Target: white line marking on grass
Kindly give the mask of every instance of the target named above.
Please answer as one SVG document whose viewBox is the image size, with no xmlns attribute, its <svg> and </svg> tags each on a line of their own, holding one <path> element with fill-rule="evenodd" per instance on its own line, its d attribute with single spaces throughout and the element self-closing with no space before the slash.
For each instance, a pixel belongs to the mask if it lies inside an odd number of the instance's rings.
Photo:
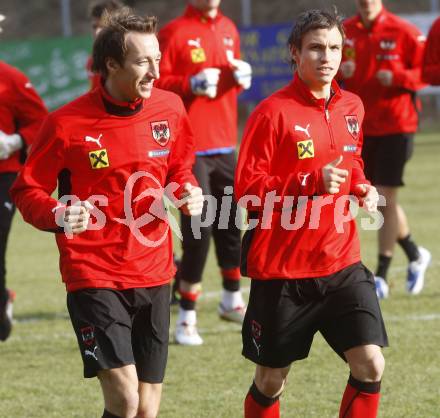
<svg viewBox="0 0 440 418">
<path fill-rule="evenodd" d="M 440 313 L 426 313 L 428 314 L 414 315 L 404 315 L 400 316 L 390 315 L 384 315 L 384 320 L 387 321 L 397 322 L 408 321 L 427 321 L 440 320 Z"/>
</svg>

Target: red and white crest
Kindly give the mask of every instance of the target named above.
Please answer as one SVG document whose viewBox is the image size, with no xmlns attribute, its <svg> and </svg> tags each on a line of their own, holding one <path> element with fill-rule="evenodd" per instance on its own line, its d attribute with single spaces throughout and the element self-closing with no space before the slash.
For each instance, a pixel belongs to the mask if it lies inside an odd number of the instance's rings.
<svg viewBox="0 0 440 418">
<path fill-rule="evenodd" d="M 251 327 L 251 329 L 252 335 L 255 340 L 259 340 L 261 337 L 262 333 L 262 329 L 261 324 L 260 324 L 254 320 L 252 320 Z"/>
<path fill-rule="evenodd" d="M 348 131 L 352 136 L 353 138 L 357 140 L 359 136 L 360 128 L 358 120 L 356 115 L 346 115 L 345 117 Z"/>
<path fill-rule="evenodd" d="M 82 340 L 87 346 L 89 346 L 93 344 L 95 340 L 94 329 L 94 327 L 90 326 L 88 326 L 80 329 Z"/>
<path fill-rule="evenodd" d="M 164 146 L 166 146 L 170 139 L 171 135 L 169 125 L 167 120 L 162 121 L 150 122 L 153 137 L 159 145 Z"/>
</svg>

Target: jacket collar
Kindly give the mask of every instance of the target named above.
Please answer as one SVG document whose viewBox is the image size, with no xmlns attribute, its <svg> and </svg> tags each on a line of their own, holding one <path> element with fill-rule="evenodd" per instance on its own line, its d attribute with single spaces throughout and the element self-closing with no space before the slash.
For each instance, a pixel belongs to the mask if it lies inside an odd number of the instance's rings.
<svg viewBox="0 0 440 418">
<path fill-rule="evenodd" d="M 326 99 L 317 99 L 312 93 L 306 83 L 301 79 L 296 71 L 295 71 L 293 79 L 289 86 L 289 90 L 291 91 L 293 95 L 297 96 L 299 95 L 307 104 L 323 109 L 329 108 L 328 109 L 332 108 L 335 104 L 342 96 L 341 90 L 338 84 L 335 80 L 332 80 L 331 89 L 331 94 L 330 98 L 326 103 Z"/>
<path fill-rule="evenodd" d="M 214 23 L 221 19 L 222 15 L 222 14 L 219 8 L 215 18 L 208 17 L 204 15 L 201 11 L 190 4 L 188 4 L 185 11 L 184 16 L 186 17 L 193 18 L 201 22 L 202 23 Z"/>
<path fill-rule="evenodd" d="M 138 113 L 143 108 L 144 100 L 145 99 L 139 98 L 131 102 L 120 101 L 112 97 L 106 90 L 104 86 L 104 80 L 102 77 L 99 85 L 98 90 L 102 100 L 104 106 L 107 113 L 117 116 L 131 116 Z"/>
</svg>

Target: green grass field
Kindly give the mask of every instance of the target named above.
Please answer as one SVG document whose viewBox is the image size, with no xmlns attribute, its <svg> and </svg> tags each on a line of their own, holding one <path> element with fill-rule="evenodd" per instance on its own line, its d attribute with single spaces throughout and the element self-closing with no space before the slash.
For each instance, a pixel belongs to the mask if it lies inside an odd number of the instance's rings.
<svg viewBox="0 0 440 418">
<path fill-rule="evenodd" d="M 8 252 L 8 285 L 17 292 L 15 308 L 16 323 L 11 338 L 0 346 L 0 417 L 16 418 L 45 417 L 100 417 L 103 409 L 99 385 L 96 379 L 84 380 L 82 376 L 82 364 L 65 306 L 65 291 L 59 277 L 57 252 L 53 235 L 40 232 L 24 224 L 19 214 L 15 219 Z M 384 351 L 387 363 L 383 382 L 380 418 L 440 418 L 440 222 L 439 218 L 440 196 L 436 182 L 440 175 L 440 136 L 435 134 L 421 134 L 416 139 L 416 151 L 406 173 L 407 187 L 402 190 L 401 201 L 412 224 L 412 232 L 417 241 L 432 251 L 433 260 L 423 293 L 415 298 L 405 293 L 405 259 L 399 248 L 396 252 L 391 273 L 392 296 L 382 304 L 391 346 Z M 214 258 L 211 253 L 204 281 L 204 295 L 199 304 L 199 324 L 205 343 L 202 347 L 190 348 L 171 345 L 160 416 L 164 418 L 238 418 L 242 416 L 242 402 L 251 382 L 254 366 L 241 356 L 240 326 L 219 321 L 216 313 L 220 287 L 220 282 Z M 326 345 L 321 336 L 316 336 L 309 358 L 294 365 L 282 400 L 282 416 L 286 418 L 337 417 L 340 399 L 348 376 L 348 368 Z M 373 269 L 375 264 L 376 232 L 361 232 L 364 262 Z M 242 283 L 247 295 L 249 284 L 245 278 Z M 173 311 L 172 328 L 176 319 Z"/>
</svg>

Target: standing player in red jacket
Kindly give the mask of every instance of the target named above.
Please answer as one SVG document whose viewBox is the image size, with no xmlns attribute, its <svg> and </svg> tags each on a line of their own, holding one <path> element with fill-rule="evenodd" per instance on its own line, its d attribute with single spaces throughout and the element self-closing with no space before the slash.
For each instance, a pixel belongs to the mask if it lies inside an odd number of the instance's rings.
<svg viewBox="0 0 440 418">
<path fill-rule="evenodd" d="M 409 261 L 407 276 L 407 291 L 411 294 L 417 294 L 423 289 L 425 272 L 432 256 L 429 251 L 416 245 L 411 236 L 405 213 L 398 203 L 398 188 L 404 185 L 403 178 L 404 166 L 412 154 L 414 133 L 418 130 L 418 102 L 415 95 L 417 90 L 422 87 L 421 74 L 424 46 L 424 37 L 416 27 L 392 14 L 383 7 L 382 0 L 356 0 L 359 14 L 343 23 L 347 35 L 341 67 L 344 87 L 360 96 L 365 106 L 365 119 L 363 127 L 365 136 L 363 154 L 367 178 L 378 187 L 378 192 L 386 198 L 386 206 L 380 207 L 385 220 L 383 226 L 379 231 L 379 246 L 378 265 L 375 276 L 378 298 L 387 298 L 389 291 L 387 280 L 387 275 L 396 242 L 402 247 Z"/>
<path fill-rule="evenodd" d="M 208 253 L 211 235 L 214 240 L 217 259 L 223 280 L 222 300 L 219 306 L 219 317 L 241 323 L 245 312 L 245 305 L 240 290 L 240 246 L 239 213 L 231 196 L 236 162 L 235 150 L 237 137 L 237 95 L 241 88 L 249 88 L 251 81 L 251 67 L 240 59 L 240 45 L 238 32 L 232 21 L 223 15 L 219 9 L 220 0 L 191 0 L 184 14 L 164 27 L 158 35 L 163 56 L 159 86 L 175 92 L 181 96 L 187 109 L 196 140 L 196 159 L 193 171 L 205 195 L 212 195 L 217 203 L 216 209 L 208 201 L 201 219 L 182 216 L 183 254 L 179 270 L 181 299 L 175 337 L 178 344 L 199 345 L 203 342 L 196 328 L 196 301 L 201 289 L 200 284 Z M 226 217 L 220 215 L 223 209 L 231 205 Z"/>
<path fill-rule="evenodd" d="M 170 198 L 180 199 L 180 209 L 190 216 L 201 214 L 203 197 L 191 172 L 194 142 L 186 112 L 180 98 L 175 94 L 154 88 L 153 83 L 159 76 L 160 49 L 155 33 L 157 18 L 131 15 L 129 10 L 123 10 L 111 17 L 94 42 L 93 55 L 94 69 L 103 76 L 100 86 L 49 115 L 27 161 L 11 191 L 13 198 L 26 221 L 40 229 L 54 231 L 60 253 L 61 274 L 67 289 L 67 305 L 84 364 L 84 377 L 99 377 L 105 401 L 104 417 L 157 417 L 168 351 L 169 315 L 169 283 L 175 273 L 172 255 L 172 237 L 162 198 L 165 191 Z M 58 182 L 59 200 L 50 197 Z"/>
<path fill-rule="evenodd" d="M 422 73 L 423 81 L 432 85 L 440 85 L 440 17 L 434 21 L 427 37 Z"/>
<path fill-rule="evenodd" d="M 12 304 L 14 297 L 14 293 L 6 288 L 6 252 L 8 236 L 15 211 L 15 207 L 9 195 L 9 190 L 19 171 L 26 156 L 28 148 L 32 143 L 41 123 L 47 114 L 45 106 L 27 77 L 15 68 L 3 62 L 0 62 L 0 341 L 5 341 L 10 334 L 12 323 Z"/>
<path fill-rule="evenodd" d="M 349 215 L 348 202 L 350 193 L 358 196 L 366 209 L 375 213 L 378 197 L 376 189 L 365 179 L 361 157 L 363 109 L 360 99 L 352 93 L 341 91 L 334 79 L 342 57 L 343 29 L 339 19 L 331 13 L 313 10 L 299 15 L 289 38 L 289 45 L 296 70 L 292 82 L 265 100 L 255 109 L 246 126 L 238 160 L 235 184 L 235 192 L 240 204 L 247 207 L 250 226 L 243 239 L 242 273 L 252 278 L 249 302 L 243 326 L 243 355 L 257 364 L 254 381 L 245 400 L 245 418 L 278 418 L 280 414 L 279 400 L 292 362 L 307 358 L 315 332 L 319 331 L 337 354 L 349 363 L 350 375 L 340 408 L 340 418 L 375 418 L 378 410 L 380 383 L 385 363 L 380 348 L 387 345 L 387 338 L 375 289 L 373 275 L 362 265 L 355 220 Z"/>
</svg>

